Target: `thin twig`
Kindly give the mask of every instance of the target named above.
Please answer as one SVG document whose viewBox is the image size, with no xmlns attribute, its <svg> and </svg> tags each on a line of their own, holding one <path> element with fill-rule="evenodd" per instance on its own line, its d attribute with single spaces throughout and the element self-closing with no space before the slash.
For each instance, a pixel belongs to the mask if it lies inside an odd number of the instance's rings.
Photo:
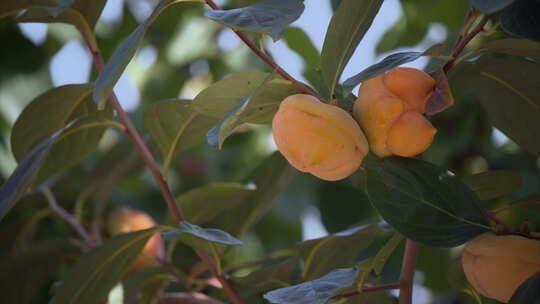
<svg viewBox="0 0 540 304">
<path fill-rule="evenodd" d="M 139 152 L 144 162 L 151 172 L 161 191 L 170 211 L 178 223 L 183 221 L 184 217 L 175 199 L 169 186 L 157 166 L 156 161 L 143 140 L 119 102 L 114 92 L 110 93 L 109 100 L 116 111 L 119 118 L 126 128 L 125 132 L 133 142 L 134 146 Z M 204 252 L 200 250 L 194 250 L 202 261 L 208 265 L 212 273 L 220 282 L 224 290 L 235 304 L 245 304 L 231 284 L 218 272 L 215 264 L 211 258 Z M 93 61 L 96 68 L 101 73 L 104 68 L 104 61 L 100 50 L 95 42 L 95 38 L 93 36 L 89 37 L 83 37 L 92 55 Z M 88 33 L 80 32 L 84 36 L 89 35 Z"/>
<path fill-rule="evenodd" d="M 452 68 L 455 61 L 470 41 L 479 33 L 483 31 L 484 27 L 489 20 L 489 15 L 484 15 L 478 24 L 466 35 L 461 39 L 459 39 L 459 42 L 454 48 L 451 55 L 452 59 L 443 66 L 443 70 L 446 72 Z"/>
<path fill-rule="evenodd" d="M 75 218 L 74 216 L 60 206 L 51 190 L 46 187 L 41 190 L 46 199 L 51 209 L 59 216 L 72 226 L 72 227 L 80 236 L 84 241 L 86 245 L 90 248 L 96 247 L 97 243 L 84 228 Z"/>
<path fill-rule="evenodd" d="M 311 95 L 323 101 L 322 97 L 321 97 L 305 85 L 298 81 L 282 68 L 270 57 L 262 50 L 257 47 L 245 34 L 237 30 L 233 30 L 238 37 L 259 57 L 273 69 L 285 79 L 291 81 L 294 88 L 298 91 L 302 93 Z M 214 10 L 221 10 L 221 7 L 216 4 L 213 0 L 205 0 L 208 6 L 209 6 Z"/>
<path fill-rule="evenodd" d="M 416 262 L 418 254 L 418 244 L 411 240 L 407 239 L 404 254 L 403 261 L 400 278 L 400 283 L 399 304 L 412 304 L 412 298 L 414 279 L 414 275 L 416 266 Z"/>
<path fill-rule="evenodd" d="M 353 291 L 340 294 L 333 297 L 331 298 L 335 300 L 340 299 L 347 298 L 365 293 L 380 291 L 387 290 L 399 289 L 400 287 L 400 283 L 392 283 L 394 284 L 377 285 L 379 286 L 367 287 L 363 288 L 361 292 L 356 290 L 357 291 Z"/>
</svg>

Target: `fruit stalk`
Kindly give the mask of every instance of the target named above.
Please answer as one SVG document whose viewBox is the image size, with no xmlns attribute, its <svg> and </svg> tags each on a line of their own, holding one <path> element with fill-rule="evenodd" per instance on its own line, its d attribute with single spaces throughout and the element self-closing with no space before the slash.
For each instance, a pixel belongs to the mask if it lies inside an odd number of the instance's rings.
<svg viewBox="0 0 540 304">
<path fill-rule="evenodd" d="M 414 274 L 416 266 L 416 262 L 418 254 L 418 244 L 411 240 L 407 239 L 406 245 L 404 253 L 403 262 L 400 278 L 399 304 L 412 304 L 412 298 L 414 279 Z"/>
</svg>

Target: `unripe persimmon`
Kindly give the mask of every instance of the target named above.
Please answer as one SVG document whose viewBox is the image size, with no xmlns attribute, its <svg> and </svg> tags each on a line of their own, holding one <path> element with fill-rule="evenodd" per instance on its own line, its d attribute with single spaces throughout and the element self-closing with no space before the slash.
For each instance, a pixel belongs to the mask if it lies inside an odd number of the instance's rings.
<svg viewBox="0 0 540 304">
<path fill-rule="evenodd" d="M 362 131 L 351 115 L 339 107 L 323 103 L 311 95 L 296 94 L 288 97 L 283 100 L 272 122 L 273 137 L 279 150 L 292 166 L 303 172 L 308 172 L 324 180 L 334 181 L 346 178 L 358 169 L 364 157 L 368 152 L 368 146 L 367 141 Z"/>
<path fill-rule="evenodd" d="M 380 157 L 395 155 L 410 157 L 417 155 L 425 151 L 431 145 L 436 130 L 424 116 L 426 102 L 430 97 L 436 84 L 435 80 L 423 71 L 411 68 L 396 68 L 388 72 L 377 76 L 362 83 L 359 94 L 354 106 L 354 116 L 366 134 L 372 151 Z"/>
<path fill-rule="evenodd" d="M 123 207 L 116 210 L 109 216 L 108 221 L 109 234 L 113 235 L 137 231 L 146 229 L 157 226 L 157 223 L 147 213 Z M 131 266 L 129 272 L 144 268 L 152 267 L 158 265 L 157 259 L 163 259 L 165 256 L 165 252 L 163 240 L 159 233 L 155 233 L 148 241 L 140 254 Z"/>
<path fill-rule="evenodd" d="M 540 270 L 540 241 L 516 235 L 506 235 L 498 236 L 493 233 L 489 232 L 480 235 L 466 243 L 462 257 L 462 263 L 465 274 L 470 284 L 474 287 L 476 291 L 486 297 L 500 301 L 505 303 L 509 301 L 516 289 L 525 281 Z"/>
</svg>

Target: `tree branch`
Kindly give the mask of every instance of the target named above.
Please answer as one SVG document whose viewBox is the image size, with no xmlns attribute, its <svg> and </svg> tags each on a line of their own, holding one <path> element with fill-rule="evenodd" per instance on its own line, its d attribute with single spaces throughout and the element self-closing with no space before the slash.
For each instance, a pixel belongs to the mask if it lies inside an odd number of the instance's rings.
<svg viewBox="0 0 540 304">
<path fill-rule="evenodd" d="M 97 246 L 96 242 L 84 228 L 75 218 L 74 216 L 60 206 L 57 201 L 54 195 L 50 189 L 46 187 L 42 188 L 42 192 L 46 199 L 51 209 L 54 212 L 68 223 L 81 237 L 89 248 L 93 248 Z"/>
<path fill-rule="evenodd" d="M 418 254 L 418 244 L 411 240 L 407 238 L 404 254 L 403 261 L 400 278 L 400 283 L 399 304 L 412 304 L 412 298 L 414 279 L 414 274 L 416 266 L 416 262 Z"/>
<path fill-rule="evenodd" d="M 151 172 L 154 178 L 157 183 L 170 211 L 177 222 L 182 222 L 184 217 L 175 199 L 169 186 L 157 166 L 156 161 L 143 140 L 119 102 L 114 92 L 110 93 L 109 100 L 116 111 L 119 118 L 125 127 L 125 132 L 131 139 L 135 147 L 139 152 L 144 162 Z M 208 265 L 212 273 L 220 282 L 225 291 L 235 304 L 245 304 L 233 287 L 217 270 L 215 265 L 210 257 L 206 253 L 199 250 L 194 250 L 202 261 Z M 104 60 L 95 40 L 94 36 L 83 31 L 80 31 L 92 55 L 94 65 L 99 72 L 102 72 L 104 68 Z"/>
<path fill-rule="evenodd" d="M 484 15 L 478 24 L 466 35 L 462 38 L 458 38 L 458 42 L 454 48 L 451 55 L 452 59 L 443 66 L 443 71 L 448 72 L 452 68 L 455 61 L 467 45 L 477 34 L 481 32 L 484 28 L 489 19 L 489 15 Z"/>
<path fill-rule="evenodd" d="M 243 33 L 237 30 L 233 30 L 238 37 L 259 57 L 273 69 L 285 79 L 291 81 L 294 88 L 301 93 L 311 95 L 324 102 L 321 97 L 305 85 L 298 81 L 282 68 L 270 57 L 260 49 Z M 205 0 L 208 6 L 210 6 L 214 10 L 223 10 L 212 0 Z"/>
</svg>

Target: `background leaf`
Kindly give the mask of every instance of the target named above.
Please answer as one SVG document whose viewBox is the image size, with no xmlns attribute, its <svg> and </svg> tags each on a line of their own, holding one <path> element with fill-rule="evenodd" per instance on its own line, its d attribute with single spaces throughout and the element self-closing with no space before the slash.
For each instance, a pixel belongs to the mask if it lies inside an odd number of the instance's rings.
<svg viewBox="0 0 540 304">
<path fill-rule="evenodd" d="M 349 267 L 354 265 L 354 260 L 360 255 L 361 251 L 367 248 L 382 230 L 378 225 L 370 225 L 368 226 L 356 227 L 320 238 L 305 241 L 297 245 L 298 251 L 304 262 L 303 277 L 307 280 L 312 280 L 320 277 L 332 270 L 331 269 Z M 346 246 L 347 250 L 343 250 Z"/>
<path fill-rule="evenodd" d="M 494 0 L 490 1 L 478 0 L 470 0 L 471 3 L 473 7 L 474 7 L 483 13 L 487 14 L 491 14 L 499 11 L 505 8 L 517 0 Z"/>
<path fill-rule="evenodd" d="M 237 183 L 212 183 L 201 187 L 193 189 L 179 196 L 177 200 L 186 218 L 189 222 L 197 225 L 206 223 L 210 221 L 225 210 L 237 207 L 240 203 L 244 202 L 249 195 L 256 191 L 256 187 L 251 185 L 245 185 Z"/>
<path fill-rule="evenodd" d="M 478 197 L 474 193 L 455 177 L 450 175 L 448 171 L 423 161 L 409 158 L 393 157 L 379 160 L 364 162 L 364 167 L 367 171 L 367 193 L 370 201 L 384 219 L 402 234 L 408 238 L 428 246 L 441 247 L 452 247 L 460 245 L 479 234 L 490 230 L 489 224 L 485 216 L 485 211 L 479 203 Z"/>
<path fill-rule="evenodd" d="M 540 272 L 538 272 L 519 286 L 510 299 L 509 304 L 540 304 Z"/>
<path fill-rule="evenodd" d="M 237 30 L 243 30 L 261 32 L 269 35 L 276 41 L 280 39 L 283 32 L 288 25 L 298 19 L 301 15 L 305 7 L 302 0 L 266 0 L 246 7 L 228 10 L 209 10 L 204 14 L 209 18 Z"/>
<path fill-rule="evenodd" d="M 93 304 L 98 300 L 106 298 L 108 293 L 120 280 L 143 249 L 146 243 L 154 233 L 168 229 L 164 227 L 155 227 L 149 229 L 118 235 L 110 239 L 101 246 L 90 251 L 82 256 L 63 279 L 62 284 L 55 291 L 51 304 L 63 304 L 68 303 L 87 304 Z"/>
<path fill-rule="evenodd" d="M 537 18 L 540 13 L 540 4 L 538 1 L 520 0 L 516 0 L 514 4 L 503 10 L 500 17 L 501 28 L 506 32 L 512 35 L 537 41 L 540 41 L 540 24 L 538 18 Z"/>
<path fill-rule="evenodd" d="M 38 7 L 27 6 L 28 10 L 23 14 L 17 18 L 17 22 L 45 22 L 50 23 L 55 22 L 59 22 L 71 24 L 80 29 L 92 31 L 96 24 L 101 14 L 106 3 L 106 0 L 75 0 L 69 3 L 58 6 Z M 52 2 L 50 1 L 36 0 L 33 2 Z"/>
<path fill-rule="evenodd" d="M 465 63 L 451 74 L 451 83 L 455 82 L 452 90 L 473 90 L 482 105 L 486 110 L 494 126 L 500 130 L 526 150 L 535 155 L 540 155 L 540 142 L 537 135 L 540 131 L 540 89 L 540 84 L 536 81 L 540 76 L 540 64 L 530 60 L 513 57 L 501 57 L 493 55 L 486 55 L 471 63 Z"/>
<path fill-rule="evenodd" d="M 531 40 L 523 39 L 509 38 L 501 39 L 490 41 L 486 43 L 481 46 L 480 51 L 494 52 L 498 53 L 502 53 L 517 56 L 521 56 L 535 58 L 540 58 L 540 43 Z"/>
<path fill-rule="evenodd" d="M 160 149 L 164 159 L 164 176 L 166 176 L 174 158 L 181 152 L 196 145 L 205 142 L 207 131 L 218 121 L 215 118 L 203 115 L 193 110 L 192 101 L 186 100 L 170 100 L 152 104 L 145 112 L 144 117 L 144 126 L 148 131 Z"/>
<path fill-rule="evenodd" d="M 494 199 L 507 194 L 515 190 L 521 186 L 522 182 L 522 178 L 519 172 L 504 170 L 497 170 L 493 171 L 488 171 L 464 177 L 462 181 L 474 191 L 475 191 L 481 200 L 487 200 Z"/>
<path fill-rule="evenodd" d="M 336 269 L 320 278 L 315 280 L 309 281 L 296 285 L 271 291 L 271 292 L 265 294 L 264 298 L 272 303 L 287 304 L 325 304 L 333 295 L 336 291 L 342 288 L 347 287 L 353 284 L 359 271 L 355 268 L 344 268 L 342 269 Z"/>
<path fill-rule="evenodd" d="M 340 6 L 335 12 L 331 20 L 326 34 L 321 56 L 321 66 L 324 79 L 332 94 L 333 93 L 345 67 L 364 35 L 371 25 L 382 4 L 383 0 L 342 0 Z"/>
<path fill-rule="evenodd" d="M 95 150 L 106 128 L 102 122 L 112 118 L 112 109 L 109 107 L 103 111 L 98 111 L 90 96 L 93 87 L 88 84 L 79 84 L 75 85 L 66 85 L 49 90 L 34 99 L 23 111 L 15 123 L 12 131 L 11 142 L 13 153 L 16 159 L 20 161 L 32 148 L 44 139 L 62 129 L 72 121 L 78 120 L 65 131 L 64 134 L 55 141 L 45 161 L 39 170 L 35 183 L 39 183 L 47 178 L 78 163 L 89 153 Z"/>
</svg>

